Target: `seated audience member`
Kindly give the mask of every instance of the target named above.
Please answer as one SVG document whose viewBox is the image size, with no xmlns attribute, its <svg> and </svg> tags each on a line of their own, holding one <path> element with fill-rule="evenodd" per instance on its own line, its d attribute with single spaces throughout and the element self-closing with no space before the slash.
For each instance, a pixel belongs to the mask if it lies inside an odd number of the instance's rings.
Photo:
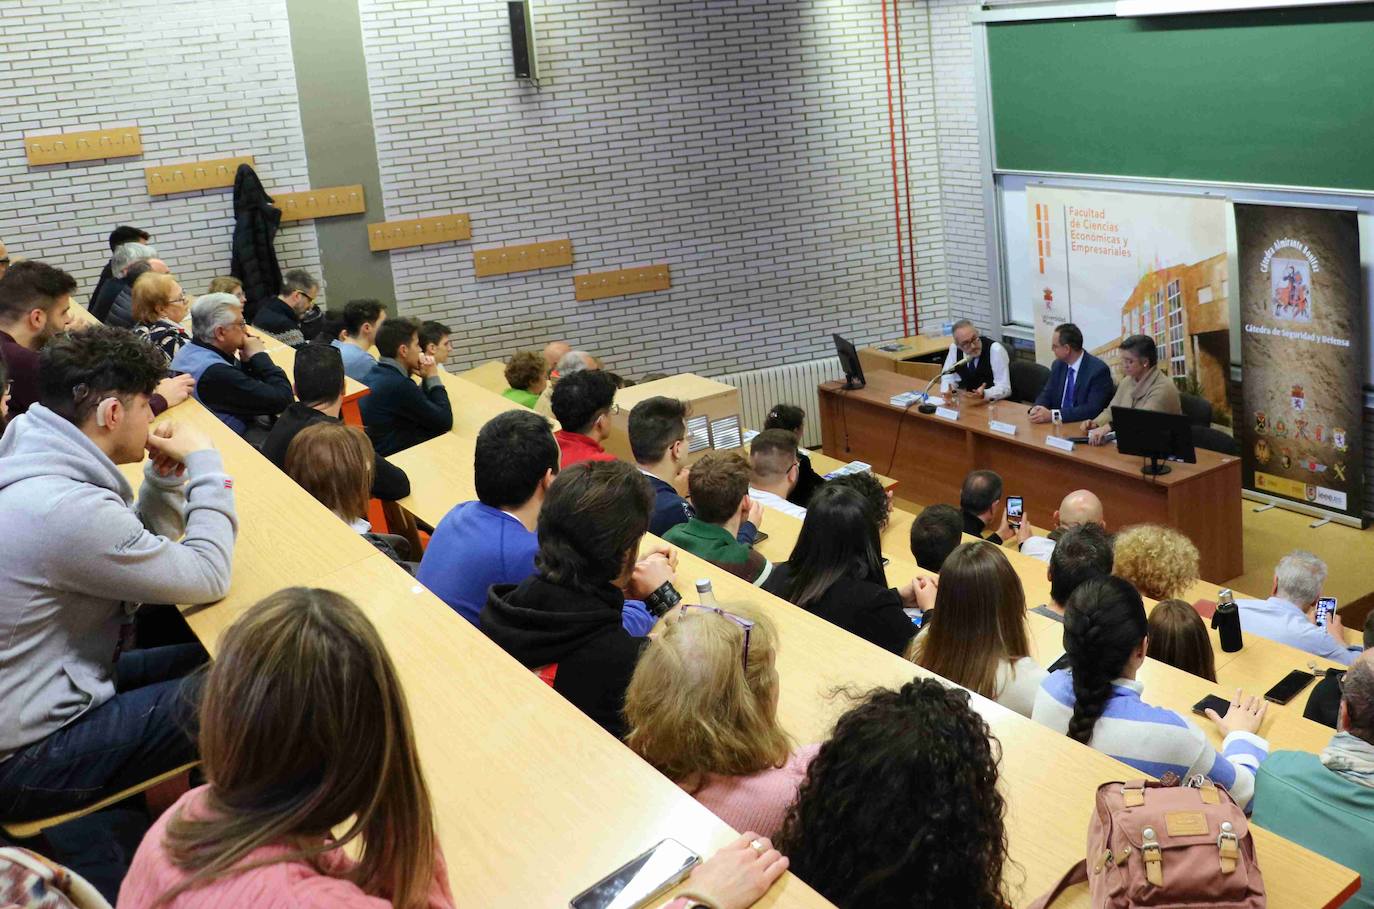
<svg viewBox="0 0 1374 909">
<path fill-rule="evenodd" d="M 363 381 L 371 392 L 361 400 L 360 409 L 366 429 L 379 455 L 390 455 L 449 431 L 453 423 L 450 400 L 434 359 L 423 353 L 419 343 L 417 323 L 410 318 L 387 319 L 377 334 L 376 344 L 381 360 L 369 372 Z M 411 379 L 412 375 L 421 377 L 418 385 Z"/>
<path fill-rule="evenodd" d="M 69 274 L 40 261 L 29 260 L 12 265 L 0 282 L 0 357 L 7 362 L 11 396 L 10 407 L 11 418 L 24 413 L 40 398 L 40 351 L 53 337 L 67 329 L 72 320 L 71 297 L 77 285 Z"/>
<path fill-rule="evenodd" d="M 1066 531 L 1073 527 L 1085 524 L 1095 524 L 1105 529 L 1102 504 L 1096 495 L 1087 490 L 1077 490 L 1066 495 L 1053 515 L 1054 529 L 1045 537 L 1031 536 L 1024 540 L 1019 547 L 1020 552 L 1048 563 L 1056 543 Z"/>
<path fill-rule="evenodd" d="M 506 398 L 532 410 L 548 382 L 543 359 L 539 353 L 531 351 L 520 351 L 515 353 L 505 367 L 504 376 L 509 387 L 501 394 Z"/>
<path fill-rule="evenodd" d="M 1346 645 L 1343 623 L 1338 613 L 1331 616 L 1324 629 L 1317 626 L 1315 616 L 1316 602 L 1321 596 L 1328 572 L 1326 564 L 1311 553 L 1299 550 L 1283 557 L 1276 568 L 1271 596 L 1266 600 L 1241 599 L 1237 601 L 1243 632 L 1272 640 L 1348 666 L 1359 655 L 1360 649 Z"/>
<path fill-rule="evenodd" d="M 854 489 L 862 495 L 871 508 L 878 523 L 880 534 L 887 529 L 890 520 L 892 505 L 892 494 L 883 487 L 881 483 L 871 471 L 865 470 L 835 478 L 832 482 Z"/>
<path fill-rule="evenodd" d="M 163 423 L 150 433 L 150 396 L 164 368 L 159 352 L 127 331 L 100 326 L 54 338 L 41 353 L 41 399 L 0 439 L 0 522 L 6 541 L 0 551 L 0 733 L 0 799 L 6 821 L 31 819 L 76 809 L 192 760 L 197 752 L 190 734 L 196 681 L 182 678 L 206 658 L 198 644 L 129 650 L 138 603 L 199 604 L 216 601 L 228 592 L 236 526 L 232 486 L 209 439 L 189 426 Z M 141 462 L 149 452 L 137 498 L 118 466 Z"/>
<path fill-rule="evenodd" d="M 903 654 L 916 629 L 905 609 L 927 610 L 934 607 L 937 586 L 929 579 L 914 579 L 900 589 L 887 587 L 883 569 L 878 530 L 866 501 L 852 489 L 827 484 L 815 495 L 788 561 L 775 566 L 765 589 L 893 653 Z"/>
<path fill-rule="evenodd" d="M 194 396 L 239 435 L 246 433 L 250 421 L 259 416 L 276 416 L 286 409 L 293 400 L 291 385 L 284 371 L 273 362 L 260 339 L 248 332 L 239 300 L 228 294 L 209 294 L 198 299 L 191 307 L 193 340 L 178 351 L 170 364 L 173 370 L 191 375 L 196 381 Z"/>
<path fill-rule="evenodd" d="M 11 263 L 11 257 L 7 248 L 3 241 L 0 241 L 0 279 L 2 279 L 7 271 Z"/>
<path fill-rule="evenodd" d="M 1323 677 L 1319 679 L 1308 698 L 1303 717 L 1336 729 L 1339 704 L 1341 697 L 1341 685 L 1344 674 L 1343 670 L 1327 669 Z M 1374 647 L 1374 610 L 1367 615 L 1363 628 L 1363 644 L 1366 651 Z"/>
<path fill-rule="evenodd" d="M 544 358 L 546 367 L 546 373 L 553 373 L 562 357 L 571 352 L 572 348 L 568 341 L 550 341 L 543 349 L 542 354 Z"/>
<path fill-rule="evenodd" d="M 0 357 L 0 435 L 2 437 L 8 420 L 10 398 L 11 396 L 7 365 L 3 357 Z"/>
<path fill-rule="evenodd" d="M 367 374 L 378 362 L 369 351 L 374 346 L 377 332 L 387 319 L 387 309 L 378 299 L 360 299 L 347 302 L 343 312 L 343 338 L 329 337 L 327 341 L 341 352 L 346 375 L 362 383 Z"/>
<path fill-rule="evenodd" d="M 439 521 L 421 562 L 416 578 L 467 620 L 476 625 L 490 586 L 519 584 L 534 573 L 538 541 L 535 531 L 546 493 L 559 471 L 559 450 L 548 421 L 534 413 L 515 409 L 490 419 L 480 430 L 475 443 L 474 474 L 477 500 L 457 504 Z"/>
<path fill-rule="evenodd" d="M 1158 354 L 1155 341 L 1147 335 L 1131 335 L 1120 343 L 1120 359 L 1124 376 L 1108 406 L 1097 416 L 1083 424 L 1092 445 L 1105 444 L 1107 433 L 1111 431 L 1111 407 L 1118 407 L 1149 410 L 1172 414 L 1182 413 L 1180 395 L 1172 379 L 1158 368 Z"/>
<path fill-rule="evenodd" d="M 451 353 L 452 346 L 450 339 L 452 332 L 445 324 L 437 321 L 422 321 L 420 325 L 418 336 L 422 350 L 428 356 L 434 359 L 436 366 L 440 372 L 446 371 L 444 367 Z"/>
<path fill-rule="evenodd" d="M 751 470 L 749 496 L 761 505 L 801 519 L 806 517 L 807 509 L 790 501 L 789 497 L 797 485 L 800 466 L 797 450 L 797 436 L 787 431 L 776 428 L 760 432 L 750 443 L 750 458 Z"/>
<path fill-rule="evenodd" d="M 227 629 L 205 680 L 199 711 L 199 748 L 208 785 L 190 790 L 159 818 L 140 845 L 119 895 L 119 904 L 130 909 L 190 909 L 207 906 L 388 906 L 437 909 L 454 905 L 405 697 L 397 672 L 374 626 L 352 601 L 332 591 L 296 587 L 282 590 L 254 605 Z"/>
<path fill-rule="evenodd" d="M 1253 794 L 1255 770 L 1268 753 L 1268 743 L 1257 735 L 1265 714 L 1265 702 L 1256 695 L 1245 699 L 1239 691 L 1224 717 L 1207 708 L 1207 715 L 1224 738 L 1221 753 L 1215 752 L 1201 729 L 1175 711 L 1150 705 L 1142 700 L 1143 685 L 1135 679 L 1147 653 L 1147 622 L 1140 594 L 1124 579 L 1113 576 L 1086 581 L 1070 596 L 1065 616 L 1064 641 L 1070 669 L 1053 672 L 1045 679 L 1036 698 L 1032 719 L 1155 777 L 1170 772 L 1185 780 L 1201 773 L 1227 789 L 1240 807 L 1247 808 Z"/>
<path fill-rule="evenodd" d="M 111 271 L 111 278 L 102 285 L 99 296 L 91 297 L 89 309 L 91 315 L 101 322 L 107 322 L 116 301 L 121 295 L 126 295 L 131 306 L 131 295 L 132 279 L 127 272 L 135 263 L 148 262 L 157 258 L 157 252 L 154 247 L 140 242 L 123 243 L 115 249 L 109 264 Z"/>
<path fill-rule="evenodd" d="M 409 543 L 402 537 L 387 533 L 374 533 L 367 518 L 370 490 L 374 482 L 376 454 L 365 432 L 358 427 L 331 421 L 308 426 L 298 431 L 287 447 L 284 470 L 294 481 L 381 552 L 405 567 L 411 556 Z"/>
<path fill-rule="evenodd" d="M 517 585 L 493 585 L 478 621 L 483 633 L 617 738 L 624 738 L 623 704 L 625 692 L 645 639 L 631 635 L 622 624 L 626 594 L 645 599 L 652 613 L 661 614 L 680 600 L 673 586 L 674 574 L 669 549 L 640 558 L 639 548 L 648 526 L 652 496 L 643 475 L 627 463 L 590 461 L 565 468 L 549 487 L 537 524 L 539 548 L 535 560 L 535 574 Z"/>
<path fill-rule="evenodd" d="M 775 837 L 819 746 L 798 749 L 777 720 L 779 678 L 776 668 L 777 633 L 770 619 L 753 607 L 733 604 L 726 609 L 683 604 L 670 611 L 659 633 L 649 642 L 636 667 L 626 694 L 627 746 L 731 826 Z"/>
<path fill-rule="evenodd" d="M 614 401 L 616 390 L 609 377 L 601 370 L 585 370 L 565 377 L 555 388 L 552 400 L 553 413 L 562 428 L 555 433 L 560 449 L 564 468 L 585 460 L 602 461 L 616 461 L 615 455 L 606 452 L 601 443 L 610 436 L 612 412 L 619 412 Z"/>
<path fill-rule="evenodd" d="M 131 226 L 120 226 L 110 233 L 108 241 L 111 258 L 118 247 L 127 243 L 135 243 L 148 244 L 151 238 L 147 232 Z M 88 299 L 93 302 L 99 298 L 106 283 L 112 279 L 112 260 L 107 260 L 101 271 L 96 285 Z M 8 260 L 3 248 L 3 243 L 0 243 L 0 258 Z M 0 266 L 0 276 L 3 276 L 3 268 Z"/>
<path fill-rule="evenodd" d="M 654 381 L 669 378 L 669 374 L 660 372 L 655 372 L 644 375 L 639 381 L 639 384 L 643 384 Z"/>
<path fill-rule="evenodd" d="M 206 293 L 227 293 L 237 297 L 242 305 L 247 305 L 247 300 L 242 283 L 239 279 L 229 276 L 220 276 L 212 279 Z"/>
<path fill-rule="evenodd" d="M 1253 821 L 1258 825 L 1358 872 L 1365 883 L 1347 905 L 1366 907 L 1374 906 L 1374 654 L 1358 656 L 1344 676 L 1338 710 L 1337 732 L 1321 755 L 1298 751 L 1278 751 L 1262 764 L 1256 774 Z"/>
<path fill-rule="evenodd" d="M 631 410 L 627 423 L 630 446 L 640 470 L 647 478 L 656 498 L 649 532 L 661 537 L 673 527 L 685 523 L 695 514 L 691 504 L 683 497 L 680 490 L 685 491 L 689 470 L 685 465 L 687 442 L 686 420 L 689 408 L 686 402 L 671 397 L 655 396 L 641 401 Z M 740 524 L 736 537 L 739 543 L 751 547 L 757 535 L 757 523 L 747 516 Z"/>
<path fill-rule="evenodd" d="M 908 658 L 931 672 L 990 699 L 1022 715 L 1030 717 L 1038 688 L 1047 674 L 1030 655 L 1024 592 L 1018 575 L 1000 548 L 983 542 L 961 544 L 945 561 L 941 570 L 934 609 L 907 652 Z"/>
<path fill-rule="evenodd" d="M 1073 424 L 1094 418 L 1106 407 L 1113 396 L 1113 383 L 1110 369 L 1103 360 L 1084 350 L 1082 331 L 1072 323 L 1064 323 L 1052 330 L 1051 347 L 1054 358 L 1049 378 L 1029 412 L 1031 423 L 1048 423 L 1052 421 L 1052 410 L 1059 410 L 1062 423 Z"/>
<path fill-rule="evenodd" d="M 154 258 L 134 262 L 125 271 L 122 279 L 124 286 L 107 313 L 104 323 L 114 327 L 132 329 L 136 323 L 133 312 L 132 289 L 139 279 L 148 273 L 170 275 L 170 270 L 162 260 Z"/>
<path fill-rule="evenodd" d="M 287 407 L 268 434 L 261 448 L 262 455 L 284 471 L 288 446 L 299 432 L 311 425 L 340 423 L 344 391 L 344 370 L 341 355 L 330 345 L 310 344 L 297 351 L 294 363 L 294 387 L 298 400 Z M 375 455 L 375 465 L 370 497 L 388 501 L 395 501 L 410 495 L 410 482 L 405 472 L 379 455 Z"/>
<path fill-rule="evenodd" d="M 954 370 L 941 381 L 942 392 L 948 393 L 957 386 L 961 391 L 990 402 L 1009 396 L 1011 392 L 1008 354 L 1003 345 L 995 341 L 985 341 L 971 321 L 962 318 L 953 325 L 953 340 L 946 357 L 943 370 Z M 963 359 L 968 361 L 956 367 Z"/>
<path fill-rule="evenodd" d="M 1060 539 L 1051 555 L 1047 575 L 1050 585 L 1051 602 L 1035 607 L 1032 611 L 1059 622 L 1063 621 L 1066 605 L 1074 590 L 1087 580 L 1111 575 L 1114 559 L 1112 539 L 1099 525 L 1085 524 L 1068 530 Z"/>
<path fill-rule="evenodd" d="M 346 322 L 344 312 L 339 310 L 326 310 L 321 318 L 321 326 L 319 331 L 312 340 L 311 343 L 333 346 L 346 341 Z M 369 360 L 374 361 L 369 351 Z"/>
<path fill-rule="evenodd" d="M 534 408 L 537 413 L 550 418 L 554 418 L 552 407 L 552 394 L 559 380 L 563 377 L 587 370 L 599 370 L 600 368 L 595 358 L 583 351 L 567 351 L 557 362 L 549 374 L 549 381 L 540 395 Z"/>
<path fill-rule="evenodd" d="M 913 679 L 898 690 L 876 689 L 840 718 L 831 737 L 817 752 L 778 838 L 794 873 L 840 909 L 899 907 L 906 909 L 1003 909 L 1013 902 L 1002 881 L 1008 860 L 1004 821 L 1007 805 L 997 786 L 1000 748 L 965 690 L 949 687 L 934 679 Z"/>
<path fill-rule="evenodd" d="M 946 559 L 962 542 L 963 518 L 961 512 L 952 506 L 940 504 L 926 507 L 914 519 L 910 533 L 910 549 L 918 565 L 925 570 L 938 573 Z"/>
<path fill-rule="evenodd" d="M 1142 595 L 1156 600 L 1178 597 L 1199 579 L 1199 554 L 1195 545 L 1181 532 L 1163 525 L 1142 524 L 1126 528 L 1115 535 L 1113 573 L 1132 583 Z"/>
<path fill-rule="evenodd" d="M 694 513 L 686 523 L 673 525 L 664 535 L 665 540 L 757 586 L 761 586 L 771 573 L 772 565 L 765 557 L 737 538 L 740 526 L 746 522 L 759 524 L 761 508 L 748 497 L 749 467 L 743 457 L 737 453 L 712 451 L 705 454 L 693 466 L 688 478 Z"/>
<path fill-rule="evenodd" d="M 1003 482 L 1000 476 L 991 470 L 975 470 L 967 474 L 961 488 L 960 505 L 964 523 L 963 532 L 986 540 L 997 545 L 1013 538 L 1013 532 L 1003 506 Z M 1023 520 L 1014 537 L 1023 544 L 1031 535 L 1029 520 Z M 985 536 L 985 530 L 998 520 L 997 530 Z"/>
<path fill-rule="evenodd" d="M 282 275 L 282 293 L 259 302 L 252 325 L 284 344 L 297 348 L 310 340 L 318 330 L 322 314 L 315 301 L 320 292 L 319 281 L 305 270 L 293 269 Z"/>
<path fill-rule="evenodd" d="M 798 481 L 788 498 L 793 503 L 804 508 L 816 490 L 826 482 L 815 470 L 807 453 L 800 448 L 800 440 L 804 434 L 805 412 L 802 408 L 787 404 L 779 404 L 771 408 L 765 418 L 763 429 L 781 429 L 792 433 L 799 441 L 799 446 L 797 450 L 798 465 Z"/>
<path fill-rule="evenodd" d="M 180 323 L 186 319 L 189 308 L 189 301 L 179 283 L 169 275 L 150 272 L 139 277 L 134 284 L 132 298 L 133 332 L 146 339 L 163 354 L 168 366 L 182 346 L 190 341 L 190 336 Z"/>
<path fill-rule="evenodd" d="M 1149 615 L 1148 624 L 1149 654 L 1152 658 L 1216 683 L 1215 658 L 1206 623 L 1190 603 L 1177 599 L 1166 599 L 1159 602 Z"/>
</svg>

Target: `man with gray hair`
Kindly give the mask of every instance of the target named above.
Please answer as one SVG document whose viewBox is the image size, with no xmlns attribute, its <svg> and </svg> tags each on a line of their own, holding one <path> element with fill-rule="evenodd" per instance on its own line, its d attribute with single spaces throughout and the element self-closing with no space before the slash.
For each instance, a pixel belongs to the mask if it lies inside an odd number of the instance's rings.
<svg viewBox="0 0 1374 909">
<path fill-rule="evenodd" d="M 549 419 L 555 419 L 552 408 L 552 390 L 560 378 L 589 369 L 599 369 L 600 365 L 596 358 L 586 352 L 578 350 L 570 350 L 559 357 L 550 375 L 550 380 L 536 401 L 534 411 Z"/>
<path fill-rule="evenodd" d="M 1271 754 L 1256 770 L 1252 822 L 1359 872 L 1364 884 L 1350 902 L 1352 906 L 1374 907 L 1374 653 L 1358 657 L 1343 678 L 1336 734 L 1321 755 L 1295 751 L 1281 751 Z"/>
<path fill-rule="evenodd" d="M 1332 613 L 1324 629 L 1316 625 L 1315 606 L 1327 577 L 1327 565 L 1312 553 L 1299 550 L 1290 553 L 1281 559 L 1275 571 L 1272 595 L 1266 600 L 1237 600 L 1243 632 L 1272 640 L 1348 666 L 1360 654 L 1361 648 L 1348 646 L 1345 641 L 1343 624 L 1338 614 Z"/>
<path fill-rule="evenodd" d="M 102 322 L 107 322 L 119 299 L 124 298 L 123 312 L 131 314 L 132 283 L 138 275 L 129 275 L 130 270 L 136 263 L 156 261 L 160 267 L 153 269 L 165 273 L 169 270 L 157 257 L 157 251 L 153 246 L 138 242 L 129 242 L 117 246 L 110 261 L 112 278 L 101 286 L 99 293 L 91 299 L 90 313 Z"/>
<path fill-rule="evenodd" d="M 244 435 L 256 417 L 280 415 L 294 400 L 290 380 L 266 353 L 261 339 L 249 332 L 243 317 L 242 304 L 234 294 L 214 293 L 200 297 L 191 308 L 193 339 L 179 350 L 170 365 L 173 370 L 189 374 L 196 380 L 195 397 L 238 434 Z"/>
<path fill-rule="evenodd" d="M 948 393 L 957 385 L 963 391 L 989 402 L 1010 396 L 1011 390 L 1009 371 L 1009 356 L 1004 346 L 997 342 L 983 339 L 977 327 L 966 318 L 954 323 L 952 331 L 953 339 L 941 370 L 947 374 L 942 382 L 942 392 Z"/>
<path fill-rule="evenodd" d="M 294 269 L 284 273 L 282 292 L 277 296 L 263 301 L 259 304 L 252 325 L 282 342 L 294 347 L 301 346 L 318 332 L 323 315 L 315 301 L 320 292 L 320 282 L 307 271 L 300 269 Z"/>
</svg>

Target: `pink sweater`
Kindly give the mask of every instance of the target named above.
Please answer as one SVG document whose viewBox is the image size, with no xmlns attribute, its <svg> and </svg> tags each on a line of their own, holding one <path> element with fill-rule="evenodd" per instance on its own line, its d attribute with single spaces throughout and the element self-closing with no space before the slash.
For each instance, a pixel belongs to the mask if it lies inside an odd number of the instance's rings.
<svg viewBox="0 0 1374 909">
<path fill-rule="evenodd" d="M 280 862 L 218 880 L 185 892 L 166 905 L 168 909 L 332 909 L 391 909 L 391 901 L 365 894 L 356 884 L 344 879 L 320 874 L 304 862 Z M 118 909 L 149 909 L 160 895 L 190 876 L 172 863 L 163 848 L 164 829 L 176 810 L 187 807 L 194 811 L 202 803 L 205 786 L 189 791 L 153 825 L 139 847 L 119 892 Z M 429 909 L 454 909 L 443 856 L 439 852 L 427 902 Z M 345 875 L 354 863 L 340 849 L 325 854 L 321 861 L 334 874 Z M 285 853 L 285 846 L 267 846 L 252 853 L 245 859 L 245 863 Z"/>
<path fill-rule="evenodd" d="M 698 801 L 739 832 L 751 831 L 770 838 L 774 837 L 781 828 L 788 809 L 795 800 L 810 763 L 821 746 L 817 744 L 800 747 L 781 768 L 772 768 L 747 776 L 708 775 L 705 784 L 691 793 Z"/>
</svg>

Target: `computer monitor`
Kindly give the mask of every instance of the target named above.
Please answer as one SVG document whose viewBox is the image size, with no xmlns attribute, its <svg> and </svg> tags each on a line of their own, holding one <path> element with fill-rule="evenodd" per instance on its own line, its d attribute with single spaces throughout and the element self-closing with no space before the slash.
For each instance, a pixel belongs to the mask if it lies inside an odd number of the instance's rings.
<svg viewBox="0 0 1374 909">
<path fill-rule="evenodd" d="M 846 378 L 844 388 L 848 390 L 863 389 L 866 384 L 861 364 L 856 350 L 853 344 L 838 334 L 832 334 L 834 345 Z"/>
<path fill-rule="evenodd" d="M 1144 456 L 1151 462 L 1143 466 L 1141 472 L 1149 477 L 1167 474 L 1172 469 L 1159 462 L 1168 457 L 1188 463 L 1196 463 L 1196 455 L 1193 443 L 1190 424 L 1186 416 L 1147 410 L 1112 406 L 1112 428 L 1116 435 L 1118 451 L 1123 454 Z"/>
</svg>

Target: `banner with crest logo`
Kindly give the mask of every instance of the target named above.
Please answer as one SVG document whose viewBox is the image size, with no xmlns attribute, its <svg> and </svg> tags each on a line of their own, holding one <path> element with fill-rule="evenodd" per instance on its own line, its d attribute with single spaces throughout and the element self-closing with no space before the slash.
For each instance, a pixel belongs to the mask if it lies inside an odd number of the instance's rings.
<svg viewBox="0 0 1374 909">
<path fill-rule="evenodd" d="M 1234 208 L 1239 258 L 1243 378 L 1243 401 L 1240 431 L 1244 487 L 1280 500 L 1289 500 L 1344 516 L 1359 518 L 1363 511 L 1362 430 L 1365 320 L 1357 217 L 1356 212 L 1292 206 L 1236 204 Z"/>
</svg>

